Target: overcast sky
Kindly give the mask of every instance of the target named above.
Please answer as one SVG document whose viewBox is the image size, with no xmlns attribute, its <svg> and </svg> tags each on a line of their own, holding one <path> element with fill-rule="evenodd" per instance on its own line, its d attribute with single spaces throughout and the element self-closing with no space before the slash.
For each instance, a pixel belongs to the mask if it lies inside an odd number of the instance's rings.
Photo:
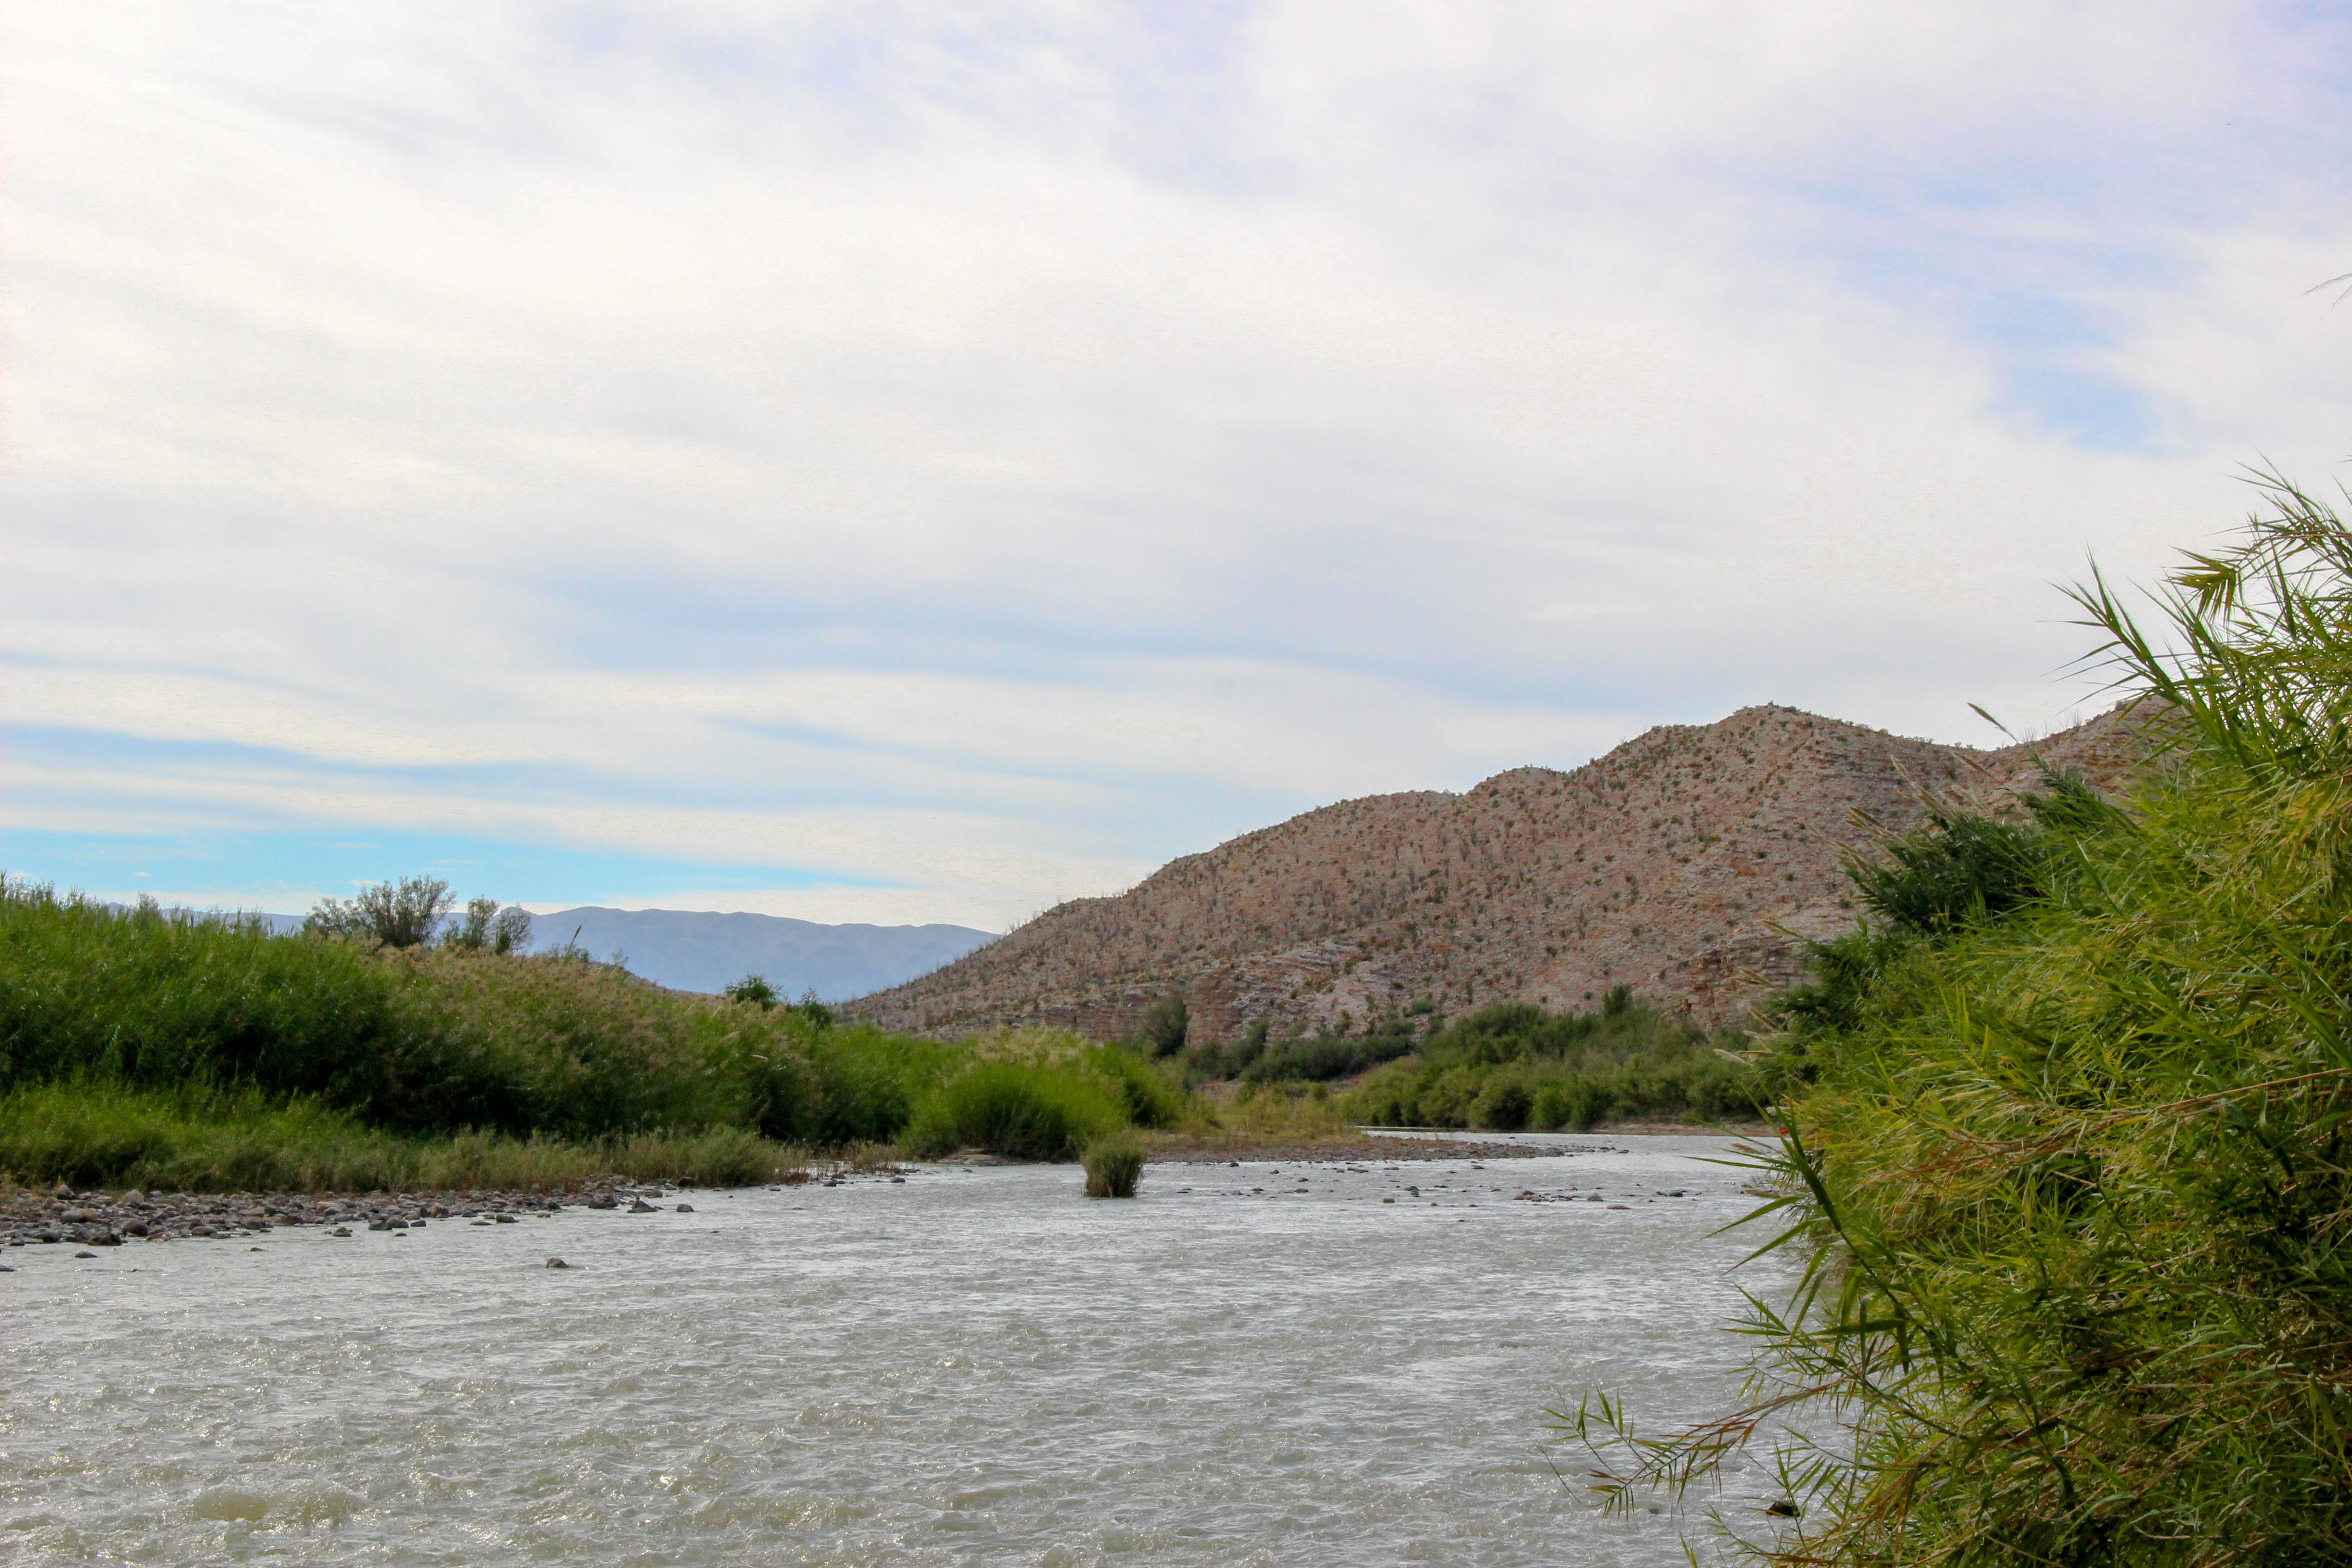
<svg viewBox="0 0 2352 1568">
<path fill-rule="evenodd" d="M 0 867 L 95 893 L 284 910 L 417 868 L 498 898 L 1006 926 L 1065 897 L 1118 889 L 1166 859 L 1336 799 L 1579 763 L 1643 730 L 1773 700 L 1916 736 L 1998 744 L 1970 702 L 2032 733 L 2096 710 L 2057 584 L 2101 565 L 2141 581 L 2243 515 L 2249 462 L 2333 487 L 2352 447 L 2352 313 L 2309 287 L 2352 268 L 2352 29 L 2340 5 L 1733 3 L 889 4 L 1 3 Z"/>
</svg>

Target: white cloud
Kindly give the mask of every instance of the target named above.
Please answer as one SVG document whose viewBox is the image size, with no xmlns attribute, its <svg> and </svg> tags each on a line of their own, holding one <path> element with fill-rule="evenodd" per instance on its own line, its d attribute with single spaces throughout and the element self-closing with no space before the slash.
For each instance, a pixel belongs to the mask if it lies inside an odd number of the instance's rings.
<svg viewBox="0 0 2352 1568">
<path fill-rule="evenodd" d="M 1269 5 L 1153 16 L 1035 5 L 113 7 L 95 12 L 4 3 L 11 342 L 5 717 L 109 741 L 105 761 L 22 765 L 10 823 L 100 833 L 121 800 L 142 822 L 348 818 L 810 868 L 904 884 L 916 903 L 1024 912 L 1306 804 L 1584 756 L 1643 728 L 1778 699 L 1912 732 L 1981 740 L 1969 700 L 2042 727 L 2085 699 L 2049 676 L 2084 646 L 2047 583 L 2079 575 L 2086 551 L 2138 577 L 2243 510 L 2228 472 L 2259 454 L 2313 477 L 2343 456 L 2345 313 L 2298 291 L 2352 265 L 2352 223 L 2330 216 L 2343 90 L 2312 70 L 2343 29 L 2263 6 L 1475 6 Z M 2147 437 L 2095 445 L 2053 428 L 2013 388 L 2027 371 L 2146 412 Z M 279 755 L 194 763 L 171 747 L 218 742 Z"/>
</svg>

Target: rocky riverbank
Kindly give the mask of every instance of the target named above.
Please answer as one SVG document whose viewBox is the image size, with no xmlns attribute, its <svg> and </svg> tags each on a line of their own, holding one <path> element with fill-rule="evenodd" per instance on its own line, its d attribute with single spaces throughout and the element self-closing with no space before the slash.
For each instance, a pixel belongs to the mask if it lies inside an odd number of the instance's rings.
<svg viewBox="0 0 2352 1568">
<path fill-rule="evenodd" d="M 1304 1141 L 1265 1141 L 1239 1135 L 1225 1137 L 1164 1133 L 1150 1140 L 1148 1159 L 1154 1163 L 1220 1164 L 1237 1161 L 1344 1163 L 1367 1161 L 1382 1163 L 1546 1158 L 1587 1152 L 1625 1152 L 1605 1142 L 1563 1145 L 1365 1135 Z"/>
<path fill-rule="evenodd" d="M 565 1207 L 651 1211 L 659 1206 L 692 1213 L 682 1188 L 649 1186 L 612 1176 L 560 1193 L 509 1190 L 361 1194 L 123 1193 L 21 1190 L 0 1196 L 0 1247 L 61 1245 L 89 1248 L 173 1239 L 231 1240 L 259 1236 L 281 1227 L 322 1226 L 331 1235 L 349 1235 L 358 1230 L 404 1231 L 436 1223 L 494 1226 L 553 1215 Z M 794 1173 L 799 1181 L 829 1179 Z"/>
</svg>

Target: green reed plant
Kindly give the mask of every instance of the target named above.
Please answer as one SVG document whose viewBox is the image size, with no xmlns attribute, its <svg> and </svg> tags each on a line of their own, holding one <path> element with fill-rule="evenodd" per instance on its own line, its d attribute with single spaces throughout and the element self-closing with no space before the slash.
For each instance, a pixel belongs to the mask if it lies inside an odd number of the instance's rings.
<svg viewBox="0 0 2352 1568">
<path fill-rule="evenodd" d="M 1696 1429 L 1643 1438 L 1607 1400 L 1588 1401 L 1573 1428 L 1611 1455 L 1621 1501 L 1646 1482 L 1690 1485 L 1777 1425 L 1833 1422 L 1817 1443 L 1780 1438 L 1778 1461 L 1802 1522 L 1743 1533 L 1756 1557 L 1791 1563 L 2302 1564 L 2352 1561 L 2352 535 L 2327 508 L 2273 479 L 2268 511 L 2226 552 L 2193 558 L 2158 595 L 2166 634 L 2148 633 L 2103 582 L 2079 594 L 2165 752 L 2119 808 L 2060 822 L 2034 897 L 1850 965 L 1839 1003 L 1796 1020 L 1814 1086 L 1792 1096 L 1790 1136 L 1753 1161 L 1781 1194 L 1759 1215 L 1805 1262 L 1793 1300 L 1753 1302 L 1743 1326 L 1759 1346 L 1745 1407 Z"/>
</svg>

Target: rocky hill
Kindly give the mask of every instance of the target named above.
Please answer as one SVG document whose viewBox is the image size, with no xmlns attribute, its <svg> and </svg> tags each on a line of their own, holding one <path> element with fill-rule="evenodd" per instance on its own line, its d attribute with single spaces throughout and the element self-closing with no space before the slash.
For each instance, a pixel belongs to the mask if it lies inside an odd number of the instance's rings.
<svg viewBox="0 0 2352 1568">
<path fill-rule="evenodd" d="M 1280 1031 L 1359 1024 L 1427 996 L 1447 1013 L 1510 998 L 1578 1008 L 1621 982 L 1712 1023 L 1736 1019 L 1760 993 L 1799 977 L 1799 936 L 1831 935 L 1852 925 L 1840 847 L 1867 840 L 1869 819 L 1898 830 L 1917 821 L 1921 791 L 1999 804 L 2037 775 L 2036 754 L 2112 784 L 2140 755 L 2136 727 L 2112 714 L 2036 744 L 1985 752 L 1901 738 L 1783 707 L 1746 709 L 1712 726 L 1662 726 L 1571 772 L 1520 767 L 1462 793 L 1416 792 L 1340 802 L 1171 863 L 1124 895 L 1063 903 L 970 957 L 850 1005 L 887 1026 L 946 1037 L 998 1023 L 1055 1022 L 1102 1037 L 1126 1031 L 1155 999 L 1174 992 L 1190 1003 L 1194 1040 L 1229 1037 L 1262 1017 Z"/>
</svg>

